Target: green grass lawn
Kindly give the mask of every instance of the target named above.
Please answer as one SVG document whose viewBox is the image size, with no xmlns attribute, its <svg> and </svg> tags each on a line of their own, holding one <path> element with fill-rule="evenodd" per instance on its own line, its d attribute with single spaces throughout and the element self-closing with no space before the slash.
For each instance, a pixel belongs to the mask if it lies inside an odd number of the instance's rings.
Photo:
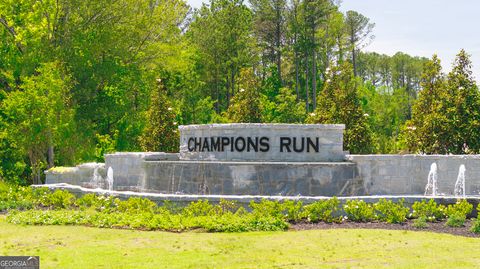
<svg viewBox="0 0 480 269">
<path fill-rule="evenodd" d="M 477 268 L 480 263 L 480 239 L 459 237 L 449 235 L 420 232 L 377 230 L 322 230 L 293 232 L 261 232 L 234 234 L 221 233 L 215 234 L 190 232 L 181 234 L 162 232 L 151 232 L 67 226 L 19 226 L 6 223 L 4 217 L 0 217 L 0 255 L 37 255 L 41 257 L 41 268 L 386 268 Z"/>
</svg>

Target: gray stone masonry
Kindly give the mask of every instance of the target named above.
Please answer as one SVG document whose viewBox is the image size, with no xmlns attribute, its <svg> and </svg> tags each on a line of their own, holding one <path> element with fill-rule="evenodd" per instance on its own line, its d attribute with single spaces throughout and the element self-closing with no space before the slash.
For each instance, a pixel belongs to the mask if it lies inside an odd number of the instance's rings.
<svg viewBox="0 0 480 269">
<path fill-rule="evenodd" d="M 165 193 L 237 195 L 283 195 L 294 196 L 298 195 L 309 196 L 342 196 L 364 193 L 356 188 L 362 185 L 357 183 L 355 164 L 342 162 L 332 163 L 266 162 L 222 162 L 200 161 L 148 161 L 143 164 L 146 185 L 141 188 L 145 190 L 155 190 Z"/>
<path fill-rule="evenodd" d="M 333 162 L 344 161 L 345 157 L 345 153 L 343 150 L 343 132 L 345 127 L 343 124 L 335 125 L 309 124 L 275 124 L 238 123 L 234 124 L 219 124 L 179 126 L 180 136 L 180 160 L 187 160 L 232 161 L 264 161 L 273 162 L 277 161 L 286 162 Z M 202 147 L 206 137 L 209 143 L 210 139 L 223 138 L 227 138 L 259 139 L 263 137 L 268 138 L 269 150 L 264 152 L 260 150 L 238 150 L 234 148 L 230 142 L 221 150 L 214 150 L 206 148 L 200 150 L 194 147 L 194 142 L 196 138 L 198 142 L 202 139 Z M 289 149 L 292 151 L 287 153 L 287 147 L 280 147 L 280 140 L 282 137 L 292 139 Z M 307 138 L 316 143 L 318 138 L 319 151 L 315 152 L 312 147 L 307 147 Z M 298 150 L 302 149 L 302 145 L 304 146 L 303 151 L 298 152 L 293 151 L 293 139 L 295 139 Z M 243 148 L 243 141 L 239 141 L 239 146 Z M 280 152 L 283 148 L 284 152 Z"/>
<path fill-rule="evenodd" d="M 453 195 L 455 184 L 461 163 L 466 166 L 466 191 L 467 195 L 480 195 L 480 155 L 348 155 L 346 159 L 356 164 L 359 178 L 363 180 L 364 188 L 369 195 L 385 195 L 424 194 L 428 174 L 432 163 L 437 163 L 438 171 L 438 193 L 449 195 Z"/>
<path fill-rule="evenodd" d="M 121 190 L 126 189 L 126 190 L 139 189 L 148 184 L 145 180 L 153 180 L 145 176 L 144 163 L 146 161 L 173 161 L 178 160 L 178 154 L 172 154 L 160 152 L 122 152 L 118 153 L 105 155 L 105 170 L 112 166 L 114 179 L 113 188 L 117 190 Z"/>
<path fill-rule="evenodd" d="M 105 165 L 102 163 L 85 163 L 75 166 L 77 167 L 56 167 L 49 170 L 45 171 L 46 179 L 46 184 L 67 183 L 81 186 L 91 181 L 93 177 L 94 171 L 97 167 L 97 171 L 101 177 L 105 178 L 106 174 Z"/>
</svg>

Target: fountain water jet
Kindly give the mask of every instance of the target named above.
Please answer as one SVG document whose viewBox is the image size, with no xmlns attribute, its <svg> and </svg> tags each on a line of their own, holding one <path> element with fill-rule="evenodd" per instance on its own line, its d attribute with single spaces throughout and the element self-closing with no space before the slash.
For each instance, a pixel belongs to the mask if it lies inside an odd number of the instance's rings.
<svg viewBox="0 0 480 269">
<path fill-rule="evenodd" d="M 424 194 L 425 196 L 429 195 L 433 196 L 437 196 L 437 165 L 436 163 L 432 163 L 429 174 L 428 175 L 427 184 L 425 188 L 425 192 Z M 431 194 L 428 193 L 431 192 Z"/>
<path fill-rule="evenodd" d="M 113 170 L 110 166 L 107 171 L 107 176 L 108 190 L 111 191 L 113 190 L 113 184 L 114 180 L 113 175 Z"/>
<path fill-rule="evenodd" d="M 93 186 L 98 187 L 100 187 L 103 181 L 103 179 L 101 175 L 99 174 L 98 169 L 99 171 L 99 166 L 96 166 L 94 169 L 94 170 L 91 182 L 92 182 Z"/>
<path fill-rule="evenodd" d="M 465 175 L 466 169 L 464 164 L 463 164 L 461 165 L 460 165 L 456 183 L 455 182 L 454 195 L 456 196 L 460 196 L 464 197 L 466 196 L 465 183 Z"/>
</svg>

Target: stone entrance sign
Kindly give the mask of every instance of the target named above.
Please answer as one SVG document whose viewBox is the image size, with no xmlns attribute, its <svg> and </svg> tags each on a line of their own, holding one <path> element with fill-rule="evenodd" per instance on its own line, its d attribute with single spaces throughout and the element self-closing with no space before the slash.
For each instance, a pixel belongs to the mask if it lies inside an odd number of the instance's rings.
<svg viewBox="0 0 480 269">
<path fill-rule="evenodd" d="M 180 160 L 237 161 L 303 162 L 334 162 L 343 161 L 346 154 L 343 150 L 343 132 L 345 128 L 344 124 L 336 125 L 308 124 L 221 124 L 180 126 Z"/>
</svg>

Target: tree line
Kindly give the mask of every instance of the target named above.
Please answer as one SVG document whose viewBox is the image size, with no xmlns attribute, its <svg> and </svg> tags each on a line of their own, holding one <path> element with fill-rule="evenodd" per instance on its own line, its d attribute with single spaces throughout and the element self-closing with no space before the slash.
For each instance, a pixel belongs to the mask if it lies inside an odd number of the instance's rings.
<svg viewBox="0 0 480 269">
<path fill-rule="evenodd" d="M 189 124 L 240 122 L 315 123 L 346 123 L 345 149 L 353 153 L 390 153 L 409 152 L 432 153 L 477 153 L 479 149 L 478 89 L 473 78 L 468 53 L 461 51 L 450 74 L 442 74 L 437 56 L 430 59 L 412 56 L 400 52 L 392 56 L 363 51 L 374 38 L 374 22 L 356 11 L 341 12 L 339 1 L 325 0 L 211 0 L 198 9 L 192 9 L 182 0 L 153 1 L 149 0 L 102 0 L 91 2 L 72 0 L 45 1 L 31 0 L 4 0 L 0 5 L 0 178 L 21 183 L 40 182 L 45 168 L 89 161 L 103 161 L 103 154 L 115 151 L 178 151 L 178 125 Z"/>
</svg>

